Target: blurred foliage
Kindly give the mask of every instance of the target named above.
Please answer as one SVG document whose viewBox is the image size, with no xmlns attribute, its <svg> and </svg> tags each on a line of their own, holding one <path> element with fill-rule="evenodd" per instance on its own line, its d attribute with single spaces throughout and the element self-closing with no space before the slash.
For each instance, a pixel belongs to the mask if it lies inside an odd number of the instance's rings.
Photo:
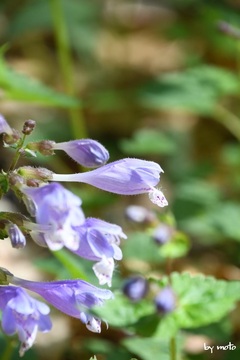
<svg viewBox="0 0 240 360">
<path fill-rule="evenodd" d="M 203 343 L 226 344 L 230 341 L 240 347 L 239 308 L 231 313 L 239 300 L 240 260 L 240 144 L 240 39 L 221 29 L 219 23 L 224 21 L 240 30 L 240 1 L 175 0 L 163 1 L 117 0 L 55 0 L 61 6 L 67 31 L 71 70 L 69 74 L 73 91 L 69 91 L 61 63 L 61 56 L 66 56 L 66 47 L 59 45 L 53 19 L 53 0 L 1 0 L 0 5 L 0 90 L 1 112 L 16 129 L 25 119 L 32 118 L 37 121 L 37 129 L 31 140 L 50 139 L 57 141 L 67 141 L 78 136 L 84 122 L 88 138 L 96 138 L 110 150 L 111 161 L 126 156 L 140 157 L 159 162 L 164 170 L 160 185 L 169 202 L 169 209 L 172 213 L 174 234 L 169 242 L 159 247 L 151 236 L 157 223 L 167 223 L 168 213 L 154 208 L 158 222 L 148 225 L 129 223 L 124 216 L 125 207 L 130 204 L 149 206 L 146 197 L 121 198 L 86 187 L 74 186 L 68 187 L 82 198 L 84 213 L 122 225 L 129 238 L 122 243 L 123 259 L 116 268 L 113 286 L 117 298 L 96 311 L 109 323 L 109 329 L 96 336 L 83 331 L 83 326 L 74 320 L 70 323 L 71 337 L 66 340 L 65 350 L 60 353 L 49 343 L 52 359 L 61 360 L 65 359 L 130 360 L 134 355 L 138 360 L 169 359 L 200 360 L 211 359 L 234 360 L 239 358 L 239 350 L 209 353 L 203 350 Z M 50 278 L 69 278 L 75 276 L 94 281 L 91 265 L 64 251 L 52 256 L 43 250 L 37 259 L 38 248 L 33 248 L 34 264 Z M 122 295 L 120 289 L 124 278 L 136 273 L 151 279 L 153 293 L 141 302 L 133 303 Z M 177 294 L 177 306 L 173 312 L 162 317 L 156 314 L 151 296 L 169 282 Z M 60 173 L 80 171 L 77 165 L 62 153 L 61 157 L 30 159 L 31 165 L 46 166 Z M 175 359 L 170 351 L 169 340 L 178 331 Z M 40 350 L 27 353 L 25 358 L 41 359 L 46 357 Z M 5 170 L 9 159 L 3 149 L 0 155 L 1 166 Z M 6 188 L 5 177 L 1 175 L 1 186 Z M 19 203 L 15 203 L 21 212 L 25 211 Z"/>
</svg>

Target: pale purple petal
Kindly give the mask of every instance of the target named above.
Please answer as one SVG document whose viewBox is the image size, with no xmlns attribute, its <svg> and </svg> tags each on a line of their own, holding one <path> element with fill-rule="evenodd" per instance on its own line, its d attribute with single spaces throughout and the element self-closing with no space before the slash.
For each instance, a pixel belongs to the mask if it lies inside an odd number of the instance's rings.
<svg viewBox="0 0 240 360">
<path fill-rule="evenodd" d="M 12 282 L 17 285 L 19 285 L 38 294 L 55 307 L 61 311 L 73 317 L 80 318 L 81 312 L 85 312 L 89 309 L 96 305 L 101 305 L 105 302 L 103 301 L 113 298 L 112 292 L 108 290 L 98 288 L 82 280 L 64 280 L 48 282 L 37 282 L 29 281 L 13 277 Z"/>
<path fill-rule="evenodd" d="M 0 134 L 5 133 L 9 135 L 12 135 L 13 134 L 13 130 L 12 129 L 7 122 L 4 117 L 0 114 Z"/>
<path fill-rule="evenodd" d="M 40 245 L 46 245 L 53 251 L 59 250 L 65 246 L 73 251 L 78 249 L 80 240 L 76 227 L 81 225 L 85 219 L 83 212 L 80 206 L 81 204 L 81 199 L 59 184 L 55 183 L 50 184 L 37 188 L 23 188 L 22 191 L 29 200 L 34 203 L 36 221 L 39 226 L 38 230 L 30 227 L 30 230 L 33 230 L 32 237 Z M 46 229 L 46 225 L 50 225 L 49 229 Z"/>
<path fill-rule="evenodd" d="M 48 306 L 34 299 L 27 294 L 26 291 L 19 287 L 13 286 L 0 286 L 0 307 L 2 311 L 2 327 L 4 332 L 8 335 L 12 335 L 17 333 L 21 344 L 19 355 L 23 356 L 25 352 L 32 346 L 35 340 L 38 330 L 44 332 L 48 332 L 52 326 L 51 321 L 48 315 L 50 311 Z"/>
<path fill-rule="evenodd" d="M 52 174 L 52 181 L 66 181 L 81 182 L 89 184 L 103 190 L 124 195 L 132 195 L 149 192 L 156 185 L 157 185 L 160 179 L 160 173 L 163 171 L 157 163 L 151 161 L 129 158 L 116 161 L 103 166 L 97 169 L 83 173 L 66 175 Z"/>
<path fill-rule="evenodd" d="M 76 140 L 54 144 L 53 147 L 54 150 L 62 150 L 66 152 L 69 156 L 77 162 L 85 167 L 96 167 L 104 165 L 109 159 L 109 154 L 105 147 L 98 142 L 94 140 L 88 139 L 84 139 L 80 140 Z"/>
</svg>

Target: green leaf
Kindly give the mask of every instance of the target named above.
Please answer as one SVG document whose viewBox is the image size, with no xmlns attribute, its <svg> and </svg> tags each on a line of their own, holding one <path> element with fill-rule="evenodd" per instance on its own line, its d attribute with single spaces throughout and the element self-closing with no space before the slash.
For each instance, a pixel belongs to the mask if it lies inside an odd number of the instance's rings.
<svg viewBox="0 0 240 360">
<path fill-rule="evenodd" d="M 220 193 L 219 189 L 215 186 L 202 180 L 196 179 L 189 179 L 189 180 L 178 185 L 177 190 L 177 198 L 180 199 L 194 203 L 200 205 L 207 206 L 211 206 L 219 201 L 220 197 Z"/>
<path fill-rule="evenodd" d="M 172 288 L 176 295 L 177 301 L 176 309 L 172 312 L 163 317 L 155 334 L 155 336 L 169 337 L 175 334 L 180 329 L 184 329 L 195 328 L 213 323 L 218 321 L 231 311 L 234 307 L 236 303 L 240 298 L 240 282 L 234 281 L 229 281 L 217 280 L 212 277 L 201 275 L 191 275 L 188 273 L 173 273 L 170 278 L 170 283 Z M 160 281 L 158 285 L 162 285 Z"/>
<path fill-rule="evenodd" d="M 151 236 L 149 234 L 142 232 L 134 232 L 130 234 L 129 233 L 128 239 L 127 241 L 123 243 L 122 247 L 124 256 L 124 260 L 134 259 L 137 260 L 154 263 L 160 263 L 161 259 L 160 255 L 158 251 L 158 247 Z"/>
<path fill-rule="evenodd" d="M 54 251 L 53 254 L 68 271 L 71 276 L 75 278 L 79 278 L 83 280 L 87 280 L 88 278 L 82 266 L 81 267 L 81 262 L 79 257 L 73 254 L 72 254 L 64 249 L 58 251 Z"/>
<path fill-rule="evenodd" d="M 132 139 L 125 139 L 120 142 L 120 146 L 122 150 L 126 153 L 130 153 L 134 155 L 151 154 L 158 154 L 158 155 L 162 154 L 166 155 L 173 154 L 177 148 L 174 139 L 171 139 L 170 136 L 164 133 L 157 130 L 149 129 L 140 129 L 135 132 Z"/>
<path fill-rule="evenodd" d="M 129 351 L 138 356 L 143 360 L 155 360 L 159 359 L 164 360 L 170 360 L 169 347 L 169 342 L 161 339 L 146 338 L 134 337 L 132 338 L 128 338 L 122 341 L 123 346 L 125 346 Z"/>
<path fill-rule="evenodd" d="M 76 99 L 66 95 L 57 92 L 49 88 L 45 85 L 36 80 L 19 73 L 7 66 L 4 60 L 2 55 L 0 53 L 0 87 L 3 91 L 5 99 L 9 99 L 16 100 L 24 102 L 30 102 L 41 105 L 48 106 L 71 107 L 77 107 L 80 105 L 80 101 Z"/>
<path fill-rule="evenodd" d="M 114 299 L 106 301 L 103 306 L 94 308 L 94 312 L 110 325 L 117 327 L 127 327 L 131 325 L 136 323 L 139 319 L 139 318 L 150 315 L 154 312 L 154 304 L 145 300 L 141 300 L 140 302 L 134 303 L 127 298 L 119 292 L 117 292 Z"/>
<path fill-rule="evenodd" d="M 9 186 L 9 182 L 7 176 L 3 174 L 0 174 L 0 198 L 5 194 L 8 192 Z"/>
<path fill-rule="evenodd" d="M 189 240 L 186 235 L 180 232 L 177 232 L 171 240 L 160 247 L 160 255 L 165 258 L 177 258 L 186 255 L 190 248 L 190 244 Z"/>
<path fill-rule="evenodd" d="M 148 107 L 159 109 L 183 109 L 198 113 L 209 114 L 213 112 L 216 105 L 223 95 L 237 94 L 239 86 L 237 77 L 232 72 L 216 67 L 203 65 L 197 67 L 191 68 L 184 71 L 173 73 L 163 75 L 147 85 L 140 91 L 139 98 L 142 104 Z"/>
<path fill-rule="evenodd" d="M 235 240 L 240 241 L 240 228 L 239 224 L 240 214 L 240 205 L 235 203 L 233 203 L 227 202 L 229 203 L 224 203 L 216 207 L 209 216 L 209 221 L 212 226 L 223 236 L 228 237 Z"/>
</svg>

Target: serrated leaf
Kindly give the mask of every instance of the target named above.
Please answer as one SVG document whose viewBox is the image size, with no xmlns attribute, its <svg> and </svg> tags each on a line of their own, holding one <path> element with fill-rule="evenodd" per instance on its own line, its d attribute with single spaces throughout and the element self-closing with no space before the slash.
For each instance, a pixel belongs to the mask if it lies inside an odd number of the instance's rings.
<svg viewBox="0 0 240 360">
<path fill-rule="evenodd" d="M 217 280 L 212 277 L 201 275 L 191 275 L 188 273 L 173 273 L 170 278 L 170 284 L 177 297 L 177 302 L 176 309 L 171 313 L 163 317 L 155 334 L 157 336 L 169 337 L 175 334 L 180 329 L 196 328 L 205 325 L 219 321 L 222 318 L 234 308 L 235 304 L 240 298 L 240 282 L 234 281 L 229 281 Z"/>
<path fill-rule="evenodd" d="M 7 66 L 1 54 L 0 55 L 0 87 L 4 94 L 4 98 L 26 102 L 31 102 L 42 105 L 47 106 L 54 106 L 75 108 L 80 106 L 80 101 L 67 95 L 59 93 L 49 88 L 45 85 L 36 80 L 19 73 Z"/>
<path fill-rule="evenodd" d="M 238 92 L 238 80 L 234 74 L 224 69 L 206 65 L 188 69 L 180 72 L 165 74 L 145 86 L 140 92 L 140 100 L 142 104 L 152 108 L 161 109 L 183 109 L 198 113 L 209 114 L 213 111 L 216 105 L 222 96 L 230 94 L 234 94 Z"/>
</svg>

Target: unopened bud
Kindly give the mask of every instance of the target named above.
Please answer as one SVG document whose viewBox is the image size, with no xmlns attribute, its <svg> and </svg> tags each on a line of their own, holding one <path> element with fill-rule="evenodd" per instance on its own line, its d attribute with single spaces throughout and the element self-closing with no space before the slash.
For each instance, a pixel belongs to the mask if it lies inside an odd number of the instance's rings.
<svg viewBox="0 0 240 360">
<path fill-rule="evenodd" d="M 7 231 L 13 248 L 21 248 L 25 247 L 26 243 L 26 239 L 24 235 L 17 225 L 12 223 L 7 226 Z"/>
<path fill-rule="evenodd" d="M 22 133 L 26 135 L 30 135 L 34 129 L 36 124 L 34 120 L 30 120 L 30 119 L 26 121 L 25 120 L 25 124 L 24 122 Z"/>
<path fill-rule="evenodd" d="M 156 216 L 154 212 L 142 206 L 135 205 L 131 205 L 126 208 L 126 217 L 130 220 L 134 222 L 141 223 L 150 223 L 156 220 Z"/>
<path fill-rule="evenodd" d="M 169 226 L 165 224 L 160 224 L 162 225 L 157 226 L 153 234 L 153 238 L 157 244 L 161 245 L 166 243 L 171 240 L 173 233 L 173 229 Z"/>
<path fill-rule="evenodd" d="M 138 301 L 145 297 L 148 291 L 149 287 L 148 283 L 146 279 L 140 276 L 137 276 L 127 279 L 123 286 L 123 292 L 130 300 L 134 301 Z"/>
</svg>

